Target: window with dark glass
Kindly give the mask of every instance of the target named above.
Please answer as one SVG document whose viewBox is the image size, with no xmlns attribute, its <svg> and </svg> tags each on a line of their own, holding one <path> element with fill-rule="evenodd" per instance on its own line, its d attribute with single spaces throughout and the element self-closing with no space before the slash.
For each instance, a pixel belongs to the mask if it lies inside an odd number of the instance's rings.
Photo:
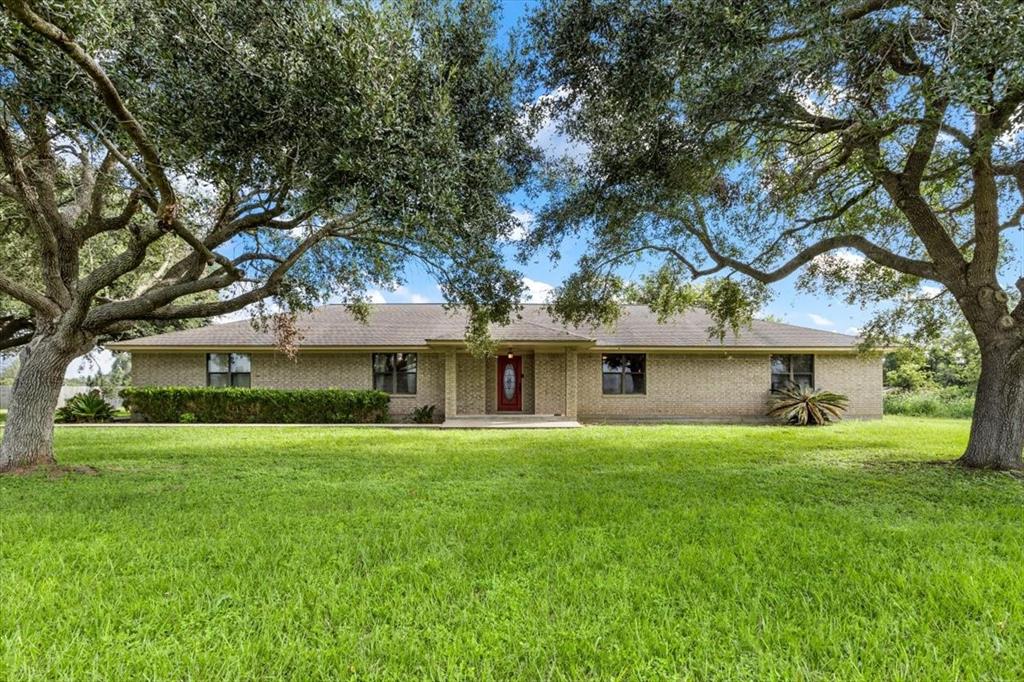
<svg viewBox="0 0 1024 682">
<path fill-rule="evenodd" d="M 804 355 L 771 355 L 771 387 L 772 391 L 795 387 L 803 388 L 814 386 L 814 355 L 808 354 Z"/>
<path fill-rule="evenodd" d="M 417 358 L 416 353 L 374 353 L 372 362 L 373 366 L 373 384 L 375 389 L 386 392 L 390 394 L 411 395 L 416 393 Z"/>
<path fill-rule="evenodd" d="M 208 353 L 207 358 L 207 386 L 214 387 L 243 387 L 247 388 L 251 386 L 251 363 L 249 354 L 239 353 Z"/>
<path fill-rule="evenodd" d="M 631 394 L 644 394 L 646 390 L 645 372 L 646 356 L 642 354 L 608 354 L 602 356 L 602 393 L 608 395 Z"/>
</svg>

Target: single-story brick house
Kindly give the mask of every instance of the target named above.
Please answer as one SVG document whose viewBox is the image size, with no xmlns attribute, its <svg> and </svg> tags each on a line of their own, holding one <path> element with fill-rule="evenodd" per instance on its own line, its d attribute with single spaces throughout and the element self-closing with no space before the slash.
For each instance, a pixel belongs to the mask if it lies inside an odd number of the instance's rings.
<svg viewBox="0 0 1024 682">
<path fill-rule="evenodd" d="M 500 352 L 482 359 L 469 353 L 464 343 L 465 315 L 448 311 L 438 304 L 383 304 L 372 306 L 368 323 L 357 321 L 344 305 L 329 305 L 298 318 L 303 336 L 295 361 L 275 350 L 272 335 L 255 329 L 245 320 L 110 344 L 111 348 L 132 353 L 132 381 L 135 386 L 243 386 L 281 388 L 377 388 L 391 393 L 391 415 L 408 415 L 418 406 L 436 404 L 438 414 L 446 417 L 511 413 L 558 416 L 581 421 L 706 419 L 755 421 L 764 417 L 771 388 L 790 381 L 846 394 L 850 399 L 848 417 L 875 418 L 882 414 L 882 355 L 859 353 L 857 337 L 766 321 L 755 321 L 751 328 L 721 340 L 709 337 L 710 318 L 695 311 L 661 323 L 645 306 L 628 306 L 612 328 L 573 328 L 554 321 L 542 305 L 527 305 L 513 323 L 491 330 Z"/>
</svg>

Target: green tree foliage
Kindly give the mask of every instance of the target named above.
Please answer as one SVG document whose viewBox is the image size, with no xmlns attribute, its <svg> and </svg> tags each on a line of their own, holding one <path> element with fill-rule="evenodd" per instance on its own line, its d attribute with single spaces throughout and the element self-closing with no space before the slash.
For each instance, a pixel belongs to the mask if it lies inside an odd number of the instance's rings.
<svg viewBox="0 0 1024 682">
<path fill-rule="evenodd" d="M 494 28 L 491 3 L 272 2 L 191 2 L 180 0 L 104 0 L 31 4 L 12 0 L 0 21 L 0 44 L 7 74 L 0 89 L 5 111 L 4 139 L 11 153 L 3 187 L 3 203 L 17 218 L 3 223 L 3 248 L 16 252 L 3 261 L 3 306 L 53 317 L 72 305 L 85 317 L 81 326 L 90 336 L 119 332 L 134 325 L 210 316 L 271 297 L 284 306 L 304 306 L 331 293 L 356 302 L 366 287 L 395 284 L 409 260 L 416 260 L 440 279 L 447 297 L 499 318 L 508 313 L 519 283 L 493 250 L 495 240 L 514 226 L 503 197 L 523 180 L 533 157 L 515 107 L 516 62 L 489 47 Z M 53 237 L 72 242 L 73 253 L 48 253 Z M 89 284 L 83 300 L 67 301 L 74 284 Z"/>
<path fill-rule="evenodd" d="M 884 382 L 886 386 L 913 391 L 935 388 L 962 388 L 971 393 L 976 389 L 981 373 L 981 353 L 976 340 L 966 325 L 959 323 L 940 338 L 923 344 L 909 343 L 886 356 L 884 367 Z"/>
<path fill-rule="evenodd" d="M 871 340 L 892 339 L 915 328 L 935 336 L 954 319 L 964 319 L 988 356 L 980 383 L 976 425 L 964 462 L 971 465 L 1020 467 L 1024 430 L 1024 304 L 1004 291 L 999 278 L 1007 257 L 1005 231 L 1019 226 L 1024 206 L 1024 5 L 1017 0 L 850 0 L 842 2 L 764 0 L 712 3 L 696 0 L 545 0 L 532 18 L 537 86 L 547 93 L 538 103 L 587 154 L 555 163 L 550 174 L 551 203 L 536 222 L 529 244 L 556 248 L 567 235 L 586 235 L 592 243 L 555 305 L 566 317 L 612 317 L 623 273 L 654 269 L 661 293 L 653 303 L 703 303 L 689 294 L 665 295 L 666 284 L 685 289 L 688 281 L 715 278 L 745 283 L 713 288 L 711 308 L 720 326 L 741 326 L 765 286 L 799 273 L 798 287 L 845 296 L 852 303 L 883 306 L 865 332 Z M 937 293 L 922 288 L 922 282 L 936 282 Z"/>
<path fill-rule="evenodd" d="M 519 64 L 493 46 L 495 5 L 487 0 L 420 2 L 352 0 L 206 0 L 4 0 L 0 23 L 0 161 L 0 208 L 12 219 L 0 222 L 0 241 L 12 254 L 0 263 L 0 345 L 26 347 L 20 372 L 48 378 L 27 383 L 53 391 L 60 366 L 110 337 L 155 330 L 263 304 L 268 324 L 289 334 L 288 313 L 334 296 L 365 314 L 364 293 L 369 286 L 393 286 L 401 281 L 407 264 L 416 262 L 439 281 L 447 301 L 470 310 L 469 336 L 481 340 L 490 321 L 507 320 L 517 302 L 521 278 L 506 266 L 496 245 L 516 227 L 506 197 L 526 180 L 535 159 L 517 95 Z M 22 434 L 17 383 L 0 458 L 21 457 L 11 447 L 49 452 L 45 434 Z"/>
<path fill-rule="evenodd" d="M 130 385 L 131 354 L 122 352 L 116 352 L 110 370 L 105 373 L 100 369 L 86 378 L 86 385 L 99 390 L 103 397 L 110 399 L 116 397 L 122 388 Z"/>
</svg>

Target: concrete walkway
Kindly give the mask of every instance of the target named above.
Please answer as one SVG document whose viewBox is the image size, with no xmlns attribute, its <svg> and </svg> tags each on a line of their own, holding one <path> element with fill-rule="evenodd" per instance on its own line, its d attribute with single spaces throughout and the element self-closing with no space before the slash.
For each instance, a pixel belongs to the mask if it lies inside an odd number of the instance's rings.
<svg viewBox="0 0 1024 682">
<path fill-rule="evenodd" d="M 344 424 L 310 423 L 164 423 L 121 421 L 101 423 L 56 423 L 56 427 L 65 429 L 84 428 L 181 428 L 237 428 L 241 427 L 268 428 L 294 427 L 313 428 L 339 428 L 422 429 L 551 429 L 580 428 L 581 424 L 577 421 L 548 415 L 468 415 L 449 419 L 439 424 L 419 424 L 407 422 L 366 423 Z"/>
<path fill-rule="evenodd" d="M 491 414 L 487 415 L 472 415 L 458 416 L 447 419 L 442 423 L 441 428 L 474 429 L 555 429 L 580 428 L 581 424 L 577 421 L 558 416 L 540 415 L 506 415 Z"/>
</svg>

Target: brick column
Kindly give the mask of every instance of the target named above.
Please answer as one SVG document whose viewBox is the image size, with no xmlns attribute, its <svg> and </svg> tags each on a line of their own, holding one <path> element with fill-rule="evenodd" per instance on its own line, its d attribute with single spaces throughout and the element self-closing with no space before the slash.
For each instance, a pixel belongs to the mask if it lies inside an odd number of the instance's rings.
<svg viewBox="0 0 1024 682">
<path fill-rule="evenodd" d="M 454 418 L 457 414 L 457 371 L 456 354 L 454 350 L 445 351 L 445 359 L 444 363 L 445 369 L 444 393 L 445 397 L 445 419 Z"/>
<path fill-rule="evenodd" d="M 565 409 L 564 414 L 567 419 L 576 420 L 578 415 L 577 406 L 577 393 L 578 389 L 577 368 L 577 351 L 571 348 L 566 350 L 565 367 Z"/>
</svg>

